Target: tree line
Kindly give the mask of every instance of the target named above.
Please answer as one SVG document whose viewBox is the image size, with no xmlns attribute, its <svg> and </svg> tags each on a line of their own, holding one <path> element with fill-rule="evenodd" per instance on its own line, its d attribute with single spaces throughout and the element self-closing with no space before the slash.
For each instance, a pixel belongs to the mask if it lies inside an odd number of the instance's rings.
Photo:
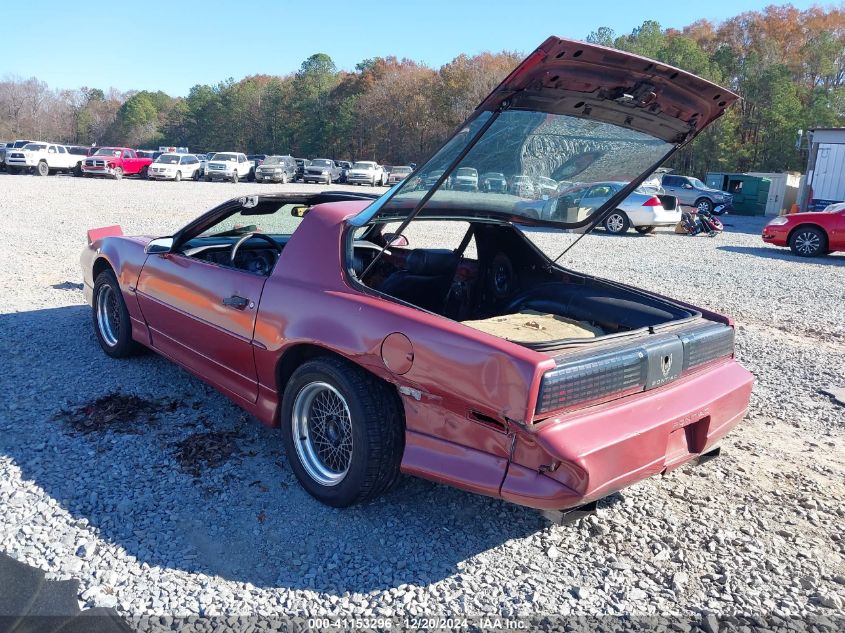
<svg viewBox="0 0 845 633">
<path fill-rule="evenodd" d="M 338 70 L 330 57 L 320 52 L 307 58 L 296 73 L 282 76 L 258 75 L 192 87 L 187 97 L 173 97 L 161 91 L 120 91 L 85 87 L 73 90 L 54 90 L 39 80 L 8 77 L 0 82 L 0 139 L 35 138 L 78 144 L 115 144 L 143 147 L 180 144 L 198 151 L 233 150 L 343 159 L 376 159 L 388 164 L 419 162 L 432 152 L 522 58 L 523 53 L 503 52 L 459 56 L 437 69 L 406 59 L 391 57 L 364 60 L 351 71 Z M 701 176 L 708 170 L 739 171 L 801 170 L 804 160 L 799 132 L 808 128 L 841 126 L 845 115 L 845 9 L 813 7 L 803 11 L 786 4 L 741 14 L 717 24 L 703 19 L 680 29 L 666 29 L 651 19 L 627 34 L 618 35 L 605 26 L 589 34 L 588 41 L 644 55 L 677 66 L 735 90 L 743 99 L 690 146 L 671 159 L 670 167 Z"/>
</svg>

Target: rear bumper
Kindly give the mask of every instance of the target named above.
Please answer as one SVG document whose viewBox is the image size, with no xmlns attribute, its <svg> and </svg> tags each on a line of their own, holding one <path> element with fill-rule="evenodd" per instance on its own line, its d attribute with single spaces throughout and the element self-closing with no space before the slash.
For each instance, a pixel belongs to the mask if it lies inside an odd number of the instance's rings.
<svg viewBox="0 0 845 633">
<path fill-rule="evenodd" d="M 665 388 L 628 397 L 563 417 L 545 420 L 529 431 L 518 434 L 512 461 L 509 465 L 500 490 L 503 499 L 522 505 L 545 510 L 559 510 L 583 505 L 651 476 L 668 472 L 709 452 L 746 414 L 753 382 L 753 376 L 732 359 L 694 374 Z"/>
</svg>

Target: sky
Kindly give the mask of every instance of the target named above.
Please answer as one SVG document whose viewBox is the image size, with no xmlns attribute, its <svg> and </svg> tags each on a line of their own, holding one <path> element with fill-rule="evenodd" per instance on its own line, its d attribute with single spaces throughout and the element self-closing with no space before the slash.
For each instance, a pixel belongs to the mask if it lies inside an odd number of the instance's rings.
<svg viewBox="0 0 845 633">
<path fill-rule="evenodd" d="M 582 40 L 600 26 L 610 26 L 617 34 L 628 33 L 647 19 L 656 19 L 662 26 L 679 28 L 701 18 L 717 21 L 773 3 L 767 0 L 710 0 L 706 2 L 679 2 L 536 0 L 343 0 L 242 0 L 144 1 L 110 0 L 74 2 L 43 0 L 40 2 L 5 2 L 2 11 L 6 45 L 0 61 L 0 76 L 36 77 L 54 88 L 102 88 L 162 90 L 174 96 L 184 96 L 195 84 L 215 84 L 232 76 L 236 80 L 255 74 L 282 75 L 297 71 L 303 60 L 315 52 L 329 53 L 339 69 L 352 70 L 362 59 L 393 55 L 438 67 L 459 55 L 506 50 L 528 53 L 550 35 Z M 815 2 L 795 0 L 791 3 L 803 10 Z"/>
</svg>

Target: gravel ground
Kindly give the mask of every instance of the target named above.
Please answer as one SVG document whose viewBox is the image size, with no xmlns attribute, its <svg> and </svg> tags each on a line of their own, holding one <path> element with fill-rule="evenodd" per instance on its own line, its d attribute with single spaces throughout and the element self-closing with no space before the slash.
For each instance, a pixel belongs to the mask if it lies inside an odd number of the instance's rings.
<svg viewBox="0 0 845 633">
<path fill-rule="evenodd" d="M 728 216 L 728 232 L 714 239 L 684 237 L 662 230 L 651 236 L 589 236 L 561 261 L 566 264 L 732 314 L 738 323 L 738 356 L 758 378 L 749 419 L 730 436 L 718 461 L 638 484 L 605 501 L 599 515 L 571 526 L 551 526 L 532 511 L 408 477 L 390 494 L 369 504 L 342 511 L 320 505 L 301 490 L 286 462 L 277 433 L 261 426 L 202 383 L 153 353 L 126 362 L 109 359 L 98 349 L 81 293 L 78 260 L 86 228 L 120 223 L 127 233 L 167 234 L 216 203 L 264 187 L 246 184 L 119 182 L 58 177 L 43 178 L 0 175 L 0 235 L 5 245 L 0 251 L 0 353 L 4 360 L 0 416 L 0 550 L 47 571 L 51 578 L 79 578 L 83 606 L 113 606 L 124 614 L 330 614 L 352 616 L 443 614 L 669 614 L 706 619 L 707 614 L 831 617 L 841 614 L 845 598 L 845 410 L 818 392 L 826 385 L 845 386 L 845 255 L 804 262 L 760 242 L 761 221 Z M 105 415 L 90 429 L 75 424 L 74 411 L 116 390 L 144 399 L 137 417 Z M 537 231 L 536 242 L 556 255 L 567 237 Z"/>
</svg>

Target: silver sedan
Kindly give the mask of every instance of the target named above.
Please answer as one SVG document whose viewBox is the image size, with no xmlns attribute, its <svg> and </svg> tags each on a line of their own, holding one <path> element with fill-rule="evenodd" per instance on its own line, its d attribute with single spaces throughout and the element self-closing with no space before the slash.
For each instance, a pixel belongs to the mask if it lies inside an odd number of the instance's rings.
<svg viewBox="0 0 845 633">
<path fill-rule="evenodd" d="M 603 221 L 603 226 L 607 232 L 614 234 L 624 234 L 631 228 L 642 234 L 651 233 L 657 226 L 675 226 L 681 219 L 681 210 L 675 197 L 665 195 L 658 191 L 640 187 L 624 199 Z M 608 182 L 580 183 L 560 190 L 554 198 L 555 204 L 544 204 L 544 214 L 550 214 L 545 219 L 556 219 L 563 215 L 573 218 L 586 218 L 622 189 L 628 183 L 617 181 Z"/>
</svg>

